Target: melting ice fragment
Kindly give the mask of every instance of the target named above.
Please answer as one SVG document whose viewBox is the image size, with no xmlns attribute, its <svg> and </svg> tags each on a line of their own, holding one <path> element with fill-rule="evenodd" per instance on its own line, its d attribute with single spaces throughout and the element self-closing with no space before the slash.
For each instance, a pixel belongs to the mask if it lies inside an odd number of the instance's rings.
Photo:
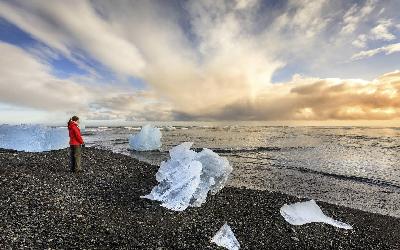
<svg viewBox="0 0 400 250">
<path fill-rule="evenodd" d="M 21 151 L 34 152 L 38 152 L 61 149 L 68 147 L 69 141 L 68 131 L 67 128 L 56 128 L 48 127 L 40 125 L 0 125 L 0 148 L 12 149 Z"/>
<path fill-rule="evenodd" d="M 147 125 L 143 126 L 140 132 L 134 135 L 131 135 L 129 139 L 129 144 L 131 148 L 137 151 L 145 151 L 156 150 L 160 148 L 161 146 L 161 137 L 162 135 L 160 129 L 157 128 L 151 125 Z"/>
<path fill-rule="evenodd" d="M 353 229 L 350 225 L 333 219 L 333 218 L 326 216 L 319 207 L 314 200 L 304 202 L 300 202 L 289 205 L 285 204 L 280 210 L 281 214 L 287 222 L 293 225 L 302 225 L 307 223 L 318 222 L 326 223 L 339 228 L 348 229 Z"/>
<path fill-rule="evenodd" d="M 197 207 L 202 205 L 206 200 L 208 192 L 215 194 L 224 187 L 232 170 L 227 159 L 218 155 L 211 150 L 205 149 L 198 153 L 190 149 L 193 143 L 191 142 L 185 142 L 173 148 L 169 151 L 170 157 L 168 161 L 162 163 L 156 175 L 156 179 L 160 184 L 153 188 L 150 194 L 142 197 L 162 202 L 162 206 L 175 211 L 184 211 L 188 206 Z"/>
<path fill-rule="evenodd" d="M 173 126 L 166 126 L 163 128 L 167 131 L 172 131 L 177 129 Z"/>
<path fill-rule="evenodd" d="M 211 242 L 216 244 L 221 247 L 224 247 L 230 250 L 238 250 L 240 249 L 240 245 L 234 234 L 228 224 L 226 222 L 214 236 L 211 241 Z"/>
</svg>

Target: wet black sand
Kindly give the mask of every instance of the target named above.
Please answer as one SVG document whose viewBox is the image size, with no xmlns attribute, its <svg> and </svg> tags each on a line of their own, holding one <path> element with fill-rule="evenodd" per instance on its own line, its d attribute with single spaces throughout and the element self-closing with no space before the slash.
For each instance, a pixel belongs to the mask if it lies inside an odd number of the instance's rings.
<svg viewBox="0 0 400 250">
<path fill-rule="evenodd" d="M 326 214 L 353 225 L 354 230 L 347 231 L 323 224 L 310 224 L 302 226 L 293 226 L 285 222 L 279 213 L 279 208 L 284 204 L 301 200 L 281 193 L 233 188 L 225 188 L 215 196 L 210 196 L 205 204 L 200 208 L 191 208 L 183 212 L 172 212 L 149 200 L 139 198 L 140 195 L 147 194 L 156 183 L 154 177 L 158 167 L 148 165 L 126 156 L 91 148 L 85 148 L 83 160 L 85 173 L 77 176 L 68 172 L 68 150 L 63 150 L 40 153 L 29 153 L 0 150 L 0 249 L 19 249 L 24 247 L 42 249 L 68 249 L 72 248 L 89 249 L 99 248 L 148 249 L 219 249 L 209 242 L 214 233 L 226 222 L 231 226 L 243 249 L 400 249 L 400 219 L 318 202 Z"/>
</svg>

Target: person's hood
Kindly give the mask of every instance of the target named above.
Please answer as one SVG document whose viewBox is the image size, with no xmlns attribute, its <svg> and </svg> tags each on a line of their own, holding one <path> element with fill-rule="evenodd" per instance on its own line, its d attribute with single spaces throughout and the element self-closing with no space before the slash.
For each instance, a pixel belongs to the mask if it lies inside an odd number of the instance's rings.
<svg viewBox="0 0 400 250">
<path fill-rule="evenodd" d="M 68 124 L 68 128 L 71 129 L 73 125 L 74 126 L 79 127 L 77 123 L 74 121 L 69 121 Z"/>
</svg>

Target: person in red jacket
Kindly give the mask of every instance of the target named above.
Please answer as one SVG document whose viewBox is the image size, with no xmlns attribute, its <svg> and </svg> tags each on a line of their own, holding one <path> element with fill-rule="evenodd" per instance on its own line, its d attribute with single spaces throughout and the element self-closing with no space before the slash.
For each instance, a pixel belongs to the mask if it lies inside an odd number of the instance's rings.
<svg viewBox="0 0 400 250">
<path fill-rule="evenodd" d="M 70 140 L 69 145 L 70 143 L 70 170 L 75 173 L 80 173 L 82 170 L 81 165 L 81 161 L 82 145 L 84 145 L 84 141 L 83 141 L 79 127 L 79 117 L 75 116 L 74 116 L 69 120 L 68 125 L 68 127 Z"/>
</svg>

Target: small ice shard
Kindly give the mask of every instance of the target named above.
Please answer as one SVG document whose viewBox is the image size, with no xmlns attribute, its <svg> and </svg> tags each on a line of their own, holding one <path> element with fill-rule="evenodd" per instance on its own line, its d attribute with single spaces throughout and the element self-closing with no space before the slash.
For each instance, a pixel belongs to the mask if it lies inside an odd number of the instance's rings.
<svg viewBox="0 0 400 250">
<path fill-rule="evenodd" d="M 151 125 L 147 125 L 143 126 L 140 132 L 134 135 L 131 135 L 129 139 L 129 144 L 131 148 L 137 151 L 147 151 L 156 150 L 160 148 L 161 146 L 161 137 L 162 135 L 160 129 L 157 128 Z"/>
<path fill-rule="evenodd" d="M 177 129 L 173 126 L 166 126 L 163 128 L 167 131 L 172 131 Z"/>
<path fill-rule="evenodd" d="M 208 192 L 215 194 L 224 187 L 232 170 L 227 159 L 219 155 L 208 149 L 204 149 L 199 153 L 191 150 L 192 142 L 185 142 L 173 148 L 169 151 L 170 157 L 168 161 L 162 163 L 156 175 L 156 180 L 160 183 L 153 188 L 150 194 L 141 197 L 162 202 L 162 206 L 175 211 L 184 211 L 188 206 L 197 207 L 202 205 L 206 200 Z"/>
<path fill-rule="evenodd" d="M 211 242 L 216 244 L 221 247 L 224 247 L 230 250 L 236 250 L 240 249 L 240 245 L 234 234 L 231 229 L 227 223 L 225 223 L 214 236 L 211 241 Z"/>
<path fill-rule="evenodd" d="M 285 204 L 280 210 L 281 214 L 287 222 L 293 225 L 302 225 L 307 223 L 318 222 L 326 223 L 339 228 L 348 229 L 353 229 L 350 225 L 333 219 L 333 218 L 326 216 L 319 207 L 314 200 L 304 202 L 300 202 L 289 205 Z"/>
<path fill-rule="evenodd" d="M 40 125 L 0 125 L 0 148 L 12 149 L 21 151 L 34 152 L 38 152 L 61 149 L 69 147 L 69 140 L 68 131 L 65 127 L 61 128 L 48 127 Z"/>
</svg>

